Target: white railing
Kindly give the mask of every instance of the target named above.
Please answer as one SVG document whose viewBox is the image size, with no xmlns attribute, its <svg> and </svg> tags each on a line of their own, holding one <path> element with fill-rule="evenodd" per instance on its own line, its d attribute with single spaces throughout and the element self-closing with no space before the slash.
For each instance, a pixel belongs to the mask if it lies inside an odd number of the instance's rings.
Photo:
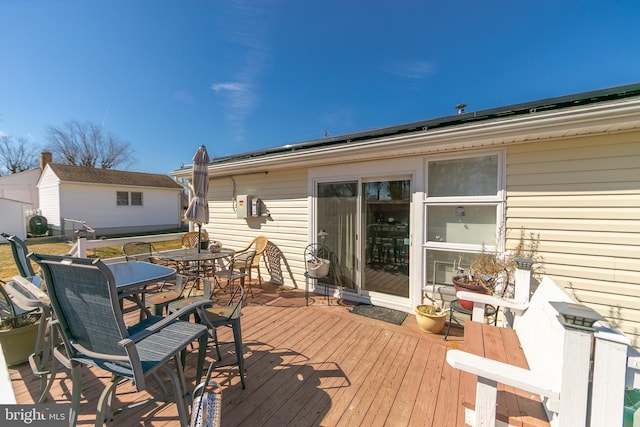
<svg viewBox="0 0 640 427">
<path fill-rule="evenodd" d="M 150 242 L 150 243 L 162 241 L 176 240 L 181 239 L 185 232 L 178 232 L 180 233 L 175 233 L 152 235 L 137 236 L 118 238 L 105 239 L 87 240 L 86 237 L 79 236 L 76 242 L 68 253 L 71 255 L 77 257 L 86 257 L 87 251 L 88 250 L 104 247 L 120 247 L 126 243 L 131 242 Z M 105 263 L 110 263 L 122 261 L 124 257 L 118 257 L 104 260 Z"/>
</svg>

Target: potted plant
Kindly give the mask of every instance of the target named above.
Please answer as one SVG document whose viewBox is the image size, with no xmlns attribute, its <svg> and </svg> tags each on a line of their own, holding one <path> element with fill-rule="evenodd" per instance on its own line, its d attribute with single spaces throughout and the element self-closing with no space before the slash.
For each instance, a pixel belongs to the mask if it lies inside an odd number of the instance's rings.
<svg viewBox="0 0 640 427">
<path fill-rule="evenodd" d="M 421 304 L 416 307 L 416 320 L 421 330 L 429 333 L 438 334 L 444 329 L 447 312 L 444 308 L 434 304 Z"/>
<path fill-rule="evenodd" d="M 39 310 L 24 311 L 16 308 L 4 288 L 4 282 L 0 287 L 0 343 L 6 364 L 9 366 L 20 364 L 26 362 L 34 350 L 37 338 L 40 319 L 43 313 Z"/>
<path fill-rule="evenodd" d="M 456 292 L 461 291 L 465 291 L 489 294 L 501 294 L 504 290 L 509 282 L 515 267 L 514 261 L 510 258 L 487 252 L 483 246 L 482 251 L 475 256 L 469 266 L 465 268 L 458 264 L 458 269 L 457 273 L 452 280 Z M 459 303 L 462 308 L 468 310 L 473 310 L 473 302 L 459 299 Z"/>
<path fill-rule="evenodd" d="M 482 251 L 474 257 L 468 267 L 462 267 L 459 260 L 457 267 L 457 273 L 452 279 L 455 291 L 467 291 L 502 296 L 512 292 L 512 287 L 517 268 L 522 268 L 526 266 L 530 269 L 532 264 L 540 261 L 537 254 L 539 243 L 539 234 L 530 233 L 527 238 L 524 228 L 522 228 L 518 244 L 511 254 L 503 254 L 487 252 L 483 244 Z M 459 299 L 458 301 L 462 309 L 473 310 L 473 302 Z"/>
</svg>

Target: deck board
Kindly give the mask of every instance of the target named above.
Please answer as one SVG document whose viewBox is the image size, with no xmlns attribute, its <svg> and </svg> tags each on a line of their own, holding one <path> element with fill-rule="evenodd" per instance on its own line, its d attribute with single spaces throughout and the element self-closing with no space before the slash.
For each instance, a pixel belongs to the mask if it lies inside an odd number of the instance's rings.
<svg viewBox="0 0 640 427">
<path fill-rule="evenodd" d="M 462 348 L 462 328 L 452 328 L 455 335 L 445 342 L 441 335 L 429 335 L 419 330 L 413 316 L 408 316 L 403 325 L 399 326 L 352 314 L 348 310 L 354 303 L 333 299 L 328 307 L 324 298 L 315 297 L 311 305 L 305 307 L 304 292 L 296 290 L 285 290 L 267 283 L 262 288 L 254 286 L 254 298 L 247 298 L 243 311 L 242 324 L 247 374 L 245 391 L 241 387 L 236 366 L 215 369 L 213 378 L 223 386 L 222 420 L 225 426 L 253 425 L 276 426 L 288 425 L 297 426 L 407 426 L 462 426 L 464 413 L 460 401 L 460 373 L 447 365 L 445 359 L 447 348 Z M 174 426 L 178 424 L 176 404 L 159 402 L 132 410 L 116 417 L 117 426 Z M 89 425 L 93 423 L 97 398 L 110 377 L 100 370 L 84 368 L 83 373 L 83 393 L 78 425 Z M 34 403 L 39 389 L 39 383 L 26 364 L 9 369 L 18 403 Z M 67 370 L 61 369 L 57 375 L 48 402 L 69 403 L 71 383 Z M 221 327 L 219 334 L 224 363 L 235 361 L 231 330 Z M 127 383 L 118 386 L 117 405 L 139 401 L 148 396 L 147 392 L 136 393 Z M 185 369 L 190 388 L 194 385 L 196 353 L 188 356 Z M 157 391 L 157 387 L 151 382 L 150 391 Z M 207 358 L 216 355 L 212 347 Z"/>
</svg>

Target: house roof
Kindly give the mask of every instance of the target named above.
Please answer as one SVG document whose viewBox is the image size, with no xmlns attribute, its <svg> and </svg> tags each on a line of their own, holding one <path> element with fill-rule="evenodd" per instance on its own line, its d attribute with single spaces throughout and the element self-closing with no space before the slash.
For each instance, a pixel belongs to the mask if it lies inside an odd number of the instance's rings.
<svg viewBox="0 0 640 427">
<path fill-rule="evenodd" d="M 533 114 L 541 112 L 584 106 L 595 103 L 620 100 L 632 97 L 640 97 L 640 82 L 627 85 L 541 100 L 455 115 L 381 128 L 330 137 L 243 153 L 221 157 L 213 158 L 209 164 L 221 164 L 246 159 L 256 158 L 317 148 L 329 147 L 377 138 L 386 137 L 443 128 L 495 119 Z"/>
<path fill-rule="evenodd" d="M 182 186 L 166 175 L 106 169 L 98 168 L 84 167 L 53 163 L 47 164 L 60 180 L 64 182 L 90 183 L 120 185 L 178 189 L 182 189 Z"/>
</svg>

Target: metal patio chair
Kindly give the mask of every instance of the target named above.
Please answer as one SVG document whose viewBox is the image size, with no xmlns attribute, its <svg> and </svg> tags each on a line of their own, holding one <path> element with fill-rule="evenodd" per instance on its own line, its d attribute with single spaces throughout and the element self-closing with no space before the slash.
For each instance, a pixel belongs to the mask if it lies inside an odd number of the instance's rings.
<svg viewBox="0 0 640 427">
<path fill-rule="evenodd" d="M 199 341 L 196 383 L 200 380 L 208 338 L 207 328 L 203 325 L 177 320 L 177 316 L 163 317 L 150 317 L 131 327 L 125 325 L 120 308 L 118 291 L 112 272 L 101 260 L 37 254 L 30 254 L 30 258 L 39 264 L 44 273 L 49 296 L 60 327 L 62 337 L 69 352 L 72 363 L 72 391 L 70 425 L 75 425 L 79 407 L 82 384 L 80 365 L 102 369 L 112 374 L 111 383 L 106 386 L 99 399 L 96 416 L 96 425 L 101 425 L 116 414 L 111 405 L 119 383 L 128 380 L 134 384 L 136 391 L 146 390 L 146 378 L 151 375 L 157 379 L 157 372 L 162 369 L 167 374 L 173 389 L 171 393 L 167 392 L 162 382 L 157 381 L 165 395 L 151 398 L 147 401 L 163 400 L 171 395 L 176 403 L 181 426 L 188 426 L 187 407 L 184 400 L 188 396 L 183 370 L 183 359 L 187 347 L 194 341 Z M 141 405 L 137 403 L 123 408 L 118 408 L 117 412 Z M 172 358 L 175 364 L 175 371 L 168 366 Z M 192 309 L 202 309 L 196 305 Z"/>
<path fill-rule="evenodd" d="M 145 306 L 150 310 L 152 314 L 157 316 L 162 315 L 166 307 L 173 302 L 182 299 L 184 295 L 184 291 L 188 282 L 188 277 L 181 274 L 176 274 L 175 285 L 167 282 L 160 284 L 156 292 L 149 293 L 145 295 Z"/>
<path fill-rule="evenodd" d="M 152 243 L 145 242 L 129 242 L 122 245 L 122 250 L 125 255 L 126 262 L 135 261 L 143 261 L 152 262 L 157 261 L 157 252 Z"/>
<path fill-rule="evenodd" d="M 20 239 L 14 235 L 10 235 L 2 232 L 0 235 L 6 239 L 10 244 L 14 260 L 21 276 L 27 278 L 35 276 L 36 274 L 27 256 L 29 252 L 25 243 Z"/>
<path fill-rule="evenodd" d="M 222 289 L 229 287 L 233 283 L 237 281 L 244 286 L 245 282 L 245 278 L 249 277 L 253 262 L 256 254 L 256 250 L 249 250 L 242 253 L 236 253 L 229 261 L 225 267 L 214 272 L 213 276 L 218 286 Z M 224 288 L 221 285 L 221 281 L 227 282 Z M 253 296 L 252 291 L 251 294 Z"/>
<path fill-rule="evenodd" d="M 23 288 L 35 298 L 40 301 L 41 316 L 34 351 L 29 357 L 29 362 L 33 375 L 40 379 L 40 395 L 37 403 L 44 403 L 57 371 L 58 362 L 67 368 L 71 368 L 70 362 L 61 342 L 56 328 L 57 323 L 53 317 L 48 296 L 38 288 L 41 284 L 41 278 L 36 274 L 28 257 L 29 252 L 25 242 L 14 235 L 9 235 L 5 233 L 0 233 L 10 244 L 14 260 L 20 275 L 24 280 L 17 283 L 17 289 Z M 18 282 L 16 277 L 13 282 Z M 51 360 L 51 355 L 56 360 Z"/>
<path fill-rule="evenodd" d="M 170 302 L 167 307 L 167 314 L 170 315 L 181 309 L 187 307 L 195 302 L 206 301 L 210 300 L 214 292 L 215 282 L 210 279 L 202 277 L 197 277 L 193 280 L 189 290 L 184 297 L 184 298 Z"/>
<path fill-rule="evenodd" d="M 204 312 L 204 316 L 201 321 L 207 326 L 216 346 L 218 361 L 222 359 L 219 348 L 221 343 L 218 342 L 217 327 L 228 327 L 232 328 L 234 340 L 234 345 L 236 356 L 236 363 L 238 367 L 241 380 L 242 389 L 246 389 L 243 347 L 241 325 L 241 318 L 242 304 L 244 297 L 244 287 L 239 283 L 233 290 L 227 303 L 223 305 L 215 305 L 205 308 Z M 216 365 L 218 367 L 229 365 Z"/>
</svg>

